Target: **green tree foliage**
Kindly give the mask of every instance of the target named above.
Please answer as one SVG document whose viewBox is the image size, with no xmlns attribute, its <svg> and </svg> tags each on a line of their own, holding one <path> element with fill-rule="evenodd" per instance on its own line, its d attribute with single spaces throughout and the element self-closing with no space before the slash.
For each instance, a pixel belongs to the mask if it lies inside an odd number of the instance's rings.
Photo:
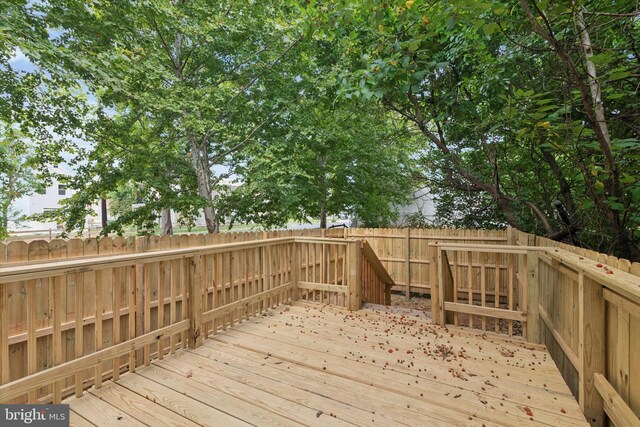
<svg viewBox="0 0 640 427">
<path fill-rule="evenodd" d="M 235 221 L 250 222 L 269 227 L 284 226 L 290 218 L 305 222 L 312 218 L 320 218 L 320 228 L 326 228 L 327 216 L 345 214 L 358 218 L 365 226 L 387 226 L 397 213 L 394 205 L 405 203 L 411 186 L 412 159 L 408 155 L 412 152 L 406 130 L 398 127 L 380 108 L 341 102 L 334 103 L 320 102 L 314 93 L 298 102 L 296 108 L 290 108 L 286 120 L 271 128 L 261 143 L 252 145 L 242 152 L 234 171 L 241 179 L 242 185 L 221 201 Z"/>
<path fill-rule="evenodd" d="M 638 14 L 636 1 L 458 0 L 444 2 L 364 0 L 346 2 L 282 1 L 251 2 L 151 1 L 142 6 L 127 0 L 87 3 L 74 0 L 12 1 L 1 5 L 5 17 L 0 33 L 5 45 L 0 52 L 3 75 L 0 113 L 8 123 L 25 123 L 30 136 L 43 141 L 37 153 L 42 164 L 53 161 L 71 140 L 72 128 L 95 145 L 79 162 L 78 194 L 63 211 L 69 225 L 80 224 L 81 210 L 112 190 L 139 188 L 146 208 L 120 213 L 118 224 L 134 223 L 143 228 L 169 208 L 188 214 L 203 208 L 210 232 L 218 230 L 218 214 L 272 226 L 289 219 L 348 211 L 373 224 L 386 222 L 393 210 L 389 208 L 413 183 L 412 161 L 420 160 L 420 178 L 438 194 L 442 225 L 511 226 L 640 260 L 640 148 Z M 46 73 L 15 73 L 7 65 L 14 48 L 19 47 Z M 244 185 L 222 198 L 218 183 L 232 175 Z M 97 107 L 89 114 L 84 102 L 73 103 L 81 88 L 97 98 Z M 60 101 L 46 103 L 34 95 L 45 88 L 45 101 L 60 95 Z"/>
<path fill-rule="evenodd" d="M 433 147 L 424 159 L 425 175 L 435 189 L 448 195 L 440 200 L 447 203 L 455 224 L 469 223 L 468 215 L 477 215 L 476 208 L 492 200 L 487 226 L 499 221 L 529 231 L 536 231 L 557 239 L 565 238 L 638 260 L 639 221 L 638 162 L 638 12 L 634 1 L 598 2 L 499 1 L 397 2 L 372 0 L 307 8 L 312 20 L 323 23 L 317 37 L 334 38 L 347 45 L 352 59 L 341 75 L 343 96 L 374 100 L 405 117 Z M 481 201 L 461 210 L 463 197 Z M 556 200 L 563 206 L 558 212 Z"/>
<path fill-rule="evenodd" d="M 119 120 L 151 129 L 157 150 L 141 167 L 149 166 L 140 178 L 156 177 L 164 187 L 152 186 L 156 191 L 166 194 L 189 190 L 176 179 L 175 167 L 181 167 L 186 159 L 193 170 L 186 174 L 189 180 L 195 177 L 195 189 L 210 232 L 218 231 L 218 221 L 212 195 L 219 178 L 213 167 L 218 165 L 262 123 L 270 118 L 278 107 L 270 90 L 283 87 L 277 84 L 284 61 L 299 41 L 289 9 L 281 2 L 153 1 L 142 7 L 136 2 L 122 1 L 87 4 L 83 1 L 49 0 L 34 7 L 60 35 L 52 41 L 59 54 L 51 58 L 49 67 L 67 70 L 68 78 L 78 79 L 97 97 L 101 111 L 99 126 L 89 136 L 100 154 L 120 150 L 141 153 L 148 149 L 149 140 L 124 140 L 124 147 L 114 147 L 108 122 L 115 110 Z M 155 208 L 176 208 L 177 198 L 162 198 Z M 252 103 L 251 114 L 247 114 L 247 103 Z M 94 159 L 95 170 L 103 159 Z M 158 201 L 151 192 L 146 196 Z M 97 175 L 112 173 L 106 169 Z M 157 177 L 165 171 L 167 177 Z M 148 208 L 148 213 L 158 210 Z M 117 182 L 128 179 L 123 176 Z"/>
<path fill-rule="evenodd" d="M 37 189 L 37 183 L 34 170 L 33 151 L 22 135 L 13 129 L 0 127 L 0 238 L 7 236 L 8 224 L 9 220 L 20 221 L 19 213 L 12 208 L 12 204 L 21 197 L 29 195 Z"/>
<path fill-rule="evenodd" d="M 231 172 L 242 185 L 220 200 L 220 209 L 235 221 L 252 222 L 266 227 L 283 226 L 290 218 L 303 222 L 313 218 L 320 218 L 320 227 L 324 228 L 330 215 L 349 214 L 368 226 L 385 226 L 396 216 L 396 205 L 405 202 L 412 187 L 411 176 L 415 162 L 411 155 L 415 150 L 414 141 L 411 134 L 397 117 L 374 104 L 338 98 L 337 70 L 344 55 L 344 46 L 308 38 L 300 42 L 300 50 L 305 53 L 294 61 L 290 61 L 285 80 L 285 86 L 293 86 L 293 91 L 298 94 L 293 102 L 283 103 L 276 118 L 254 135 L 254 141 L 232 156 Z"/>
<path fill-rule="evenodd" d="M 111 213 L 115 218 L 107 226 L 103 233 L 115 232 L 122 233 L 125 227 L 133 226 L 141 233 L 148 233 L 154 230 L 158 213 L 169 206 L 184 218 L 193 218 L 206 203 L 198 196 L 195 176 L 184 147 L 177 138 L 164 138 L 163 133 L 172 131 L 158 128 L 156 122 L 144 119 L 132 120 L 118 116 L 104 118 L 92 133 L 95 137 L 96 144 L 79 167 L 75 176 L 67 178 L 67 184 L 79 189 L 74 195 L 62 201 L 62 208 L 54 214 L 66 220 L 67 230 L 79 230 L 84 227 L 86 214 L 94 214 L 92 207 L 96 201 L 114 194 Z M 137 209 L 131 209 L 131 202 L 142 203 Z M 126 197 L 132 198 L 127 207 Z"/>
<path fill-rule="evenodd" d="M 177 210 L 182 218 L 191 218 L 203 208 L 209 232 L 218 231 L 218 210 L 271 226 L 303 211 L 326 218 L 327 213 L 348 210 L 372 223 L 386 222 L 392 214 L 388 204 L 397 201 L 408 189 L 400 158 L 409 155 L 388 142 L 393 131 L 382 132 L 380 126 L 367 134 L 366 151 L 357 151 L 355 143 L 364 139 L 355 129 L 371 129 L 374 122 L 387 119 L 378 111 L 367 118 L 359 111 L 331 107 L 336 94 L 326 89 L 320 94 L 315 85 L 327 83 L 335 91 L 335 78 L 331 68 L 342 48 L 305 42 L 301 30 L 299 10 L 282 1 L 214 4 L 204 1 L 181 2 L 155 1 L 141 9 L 133 2 L 92 3 L 64 0 L 52 0 L 35 4 L 34 9 L 58 35 L 50 40 L 56 55 L 46 56 L 41 66 L 66 73 L 66 78 L 81 81 L 98 100 L 98 108 L 84 128 L 85 136 L 94 146 L 81 163 L 78 175 L 68 184 L 78 190 L 55 215 L 63 218 L 69 230 L 82 228 L 90 206 L 113 190 L 135 186 L 140 192 L 145 206 L 121 213 L 103 232 L 120 231 L 124 225 L 134 225 L 139 229 L 149 229 L 160 211 Z M 319 184 L 304 191 L 299 188 L 275 188 L 284 180 L 268 181 L 263 157 L 280 150 L 300 156 L 287 162 L 307 170 Z M 224 166 L 245 181 L 244 193 L 257 181 L 273 190 L 267 199 L 241 196 L 239 191 L 233 197 L 213 200 L 225 190 L 219 183 L 229 174 L 217 166 Z M 285 136 L 297 132 L 318 136 L 305 141 Z M 327 135 L 337 123 L 341 134 L 329 141 Z M 375 183 L 373 176 L 386 178 L 383 184 Z M 311 146 L 293 150 L 294 145 L 307 143 Z M 333 118 L 330 123 L 321 115 L 325 112 Z M 275 210 L 281 218 L 273 221 Z M 344 200 L 349 193 L 354 201 Z"/>
<path fill-rule="evenodd" d="M 35 64 L 54 52 L 46 26 L 42 23 L 42 17 L 31 13 L 32 1 L 10 0 L 0 3 L 0 235 L 5 234 L 9 218 L 15 219 L 11 205 L 18 198 L 30 194 L 49 180 L 51 172 L 50 165 L 61 163 L 63 151 L 73 156 L 80 153 L 73 140 L 82 134 L 87 110 L 81 88 L 77 82 L 41 68 L 18 69 L 13 65 L 17 55 L 24 55 Z"/>
</svg>

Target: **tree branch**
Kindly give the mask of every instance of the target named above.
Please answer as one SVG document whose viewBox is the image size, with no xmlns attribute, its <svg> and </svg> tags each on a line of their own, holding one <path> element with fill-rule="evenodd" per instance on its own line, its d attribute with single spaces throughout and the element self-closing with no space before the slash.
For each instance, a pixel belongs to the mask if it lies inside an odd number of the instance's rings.
<svg viewBox="0 0 640 427">
<path fill-rule="evenodd" d="M 164 49 L 174 67 L 176 68 L 178 67 L 176 63 L 175 59 L 170 49 L 168 44 L 162 34 L 155 19 L 156 18 L 152 19 L 152 20 L 154 28 L 160 39 Z"/>
</svg>

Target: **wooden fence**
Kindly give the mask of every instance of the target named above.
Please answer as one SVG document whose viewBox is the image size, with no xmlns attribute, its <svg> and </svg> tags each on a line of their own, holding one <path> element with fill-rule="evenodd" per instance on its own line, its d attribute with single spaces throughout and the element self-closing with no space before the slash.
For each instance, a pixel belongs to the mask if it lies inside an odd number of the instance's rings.
<svg viewBox="0 0 640 427">
<path fill-rule="evenodd" d="M 193 235 L 160 238 L 102 239 L 96 247 L 91 240 L 54 241 L 48 244 L 33 242 L 27 245 L 8 244 L 4 259 L 17 262 L 5 262 L 0 269 L 0 402 L 59 402 L 63 397 L 73 394 L 80 396 L 87 388 L 135 369 L 187 345 L 197 347 L 204 338 L 278 305 L 298 299 L 338 305 L 354 310 L 359 308 L 363 294 L 378 294 L 379 283 L 393 285 L 388 275 L 368 282 L 361 281 L 364 260 L 374 261 L 370 254 L 363 256 L 362 242 L 302 237 L 280 237 L 209 245 L 213 236 Z M 18 258 L 16 248 L 31 249 Z M 48 246 L 57 250 L 45 261 Z"/>
<path fill-rule="evenodd" d="M 46 263 L 63 257 L 75 262 L 91 256 L 93 263 L 107 263 L 98 269 L 78 270 L 68 274 L 26 278 L 0 285 L 0 361 L 17 361 L 0 365 L 0 402 L 16 379 L 46 371 L 62 362 L 79 360 L 109 350 L 98 365 L 75 362 L 73 376 L 55 377 L 57 386 L 35 382 L 29 397 L 45 401 L 58 394 L 77 393 L 119 371 L 131 369 L 188 343 L 194 314 L 200 312 L 203 338 L 271 306 L 297 298 L 355 308 L 362 300 L 379 301 L 384 284 L 386 302 L 390 283 L 404 293 L 431 293 L 434 321 L 523 336 L 530 341 L 545 344 L 593 425 L 603 425 L 606 413 L 616 425 L 635 425 L 640 409 L 640 265 L 513 230 L 495 231 L 465 230 L 335 229 L 258 233 L 232 233 L 215 236 L 178 236 L 166 238 L 59 240 L 0 244 L 0 264 Z M 162 250 L 181 250 L 209 244 L 227 245 L 225 251 L 163 259 L 143 258 Z M 182 298 L 197 270 L 207 285 L 199 309 L 191 307 Z M 269 238 L 272 242 L 302 234 L 310 239 L 260 245 L 255 239 Z M 112 259 L 123 254 L 133 254 L 135 263 L 113 264 Z M 365 238 L 368 245 L 352 242 L 349 238 Z M 256 246 L 229 247 L 247 241 Z M 131 362 L 132 344 L 135 348 L 135 359 Z M 363 286 L 348 287 L 357 282 Z"/>
<path fill-rule="evenodd" d="M 348 307 L 348 292 L 347 281 L 345 275 L 349 273 L 347 267 L 348 247 L 347 241 L 333 241 L 324 239 L 316 241 L 310 240 L 298 243 L 297 248 L 298 252 L 297 258 L 302 266 L 298 288 L 300 289 L 300 300 L 330 304 L 344 307 Z"/>
<path fill-rule="evenodd" d="M 431 243 L 431 278 L 438 278 L 431 281 L 434 321 L 443 324 L 456 324 L 484 330 L 491 329 L 491 321 L 497 332 L 514 333 L 514 327 L 522 327 L 522 333 L 529 342 L 545 344 L 592 425 L 605 425 L 606 415 L 617 426 L 640 425 L 640 269 L 638 264 L 566 245 L 559 244 L 527 234 L 511 231 L 517 245 L 483 245 L 444 243 Z M 476 266 L 474 259 L 491 252 L 499 252 L 505 263 L 492 268 L 481 262 Z M 460 263 L 456 260 L 463 252 L 467 254 L 465 275 L 460 276 Z M 497 297 L 505 290 L 506 300 Z M 487 283 L 496 274 L 493 285 Z M 504 267 L 506 275 L 497 272 Z"/>
<path fill-rule="evenodd" d="M 568 384 L 583 406 L 587 416 L 594 425 L 601 425 L 603 416 L 602 407 L 615 425 L 640 425 L 640 354 L 640 264 L 517 231 L 516 238 L 518 245 L 530 245 L 546 249 L 538 255 L 539 308 L 540 342 L 546 345 Z"/>
<path fill-rule="evenodd" d="M 531 256 L 526 249 L 514 246 L 447 243 L 432 243 L 430 247 L 432 263 L 431 277 L 437 278 L 432 287 L 433 317 L 436 322 L 445 323 L 508 334 L 509 336 L 527 334 L 527 309 L 529 294 L 529 275 L 522 274 Z M 486 262 L 490 255 L 494 255 L 494 262 Z M 464 254 L 466 259 L 462 264 L 459 260 Z M 504 263 L 495 261 L 505 257 Z"/>
<path fill-rule="evenodd" d="M 327 236 L 363 239 L 367 241 L 395 282 L 394 291 L 402 291 L 407 297 L 410 293 L 421 294 L 430 294 L 432 282 L 430 268 L 429 245 L 438 242 L 469 244 L 506 244 L 509 237 L 506 230 L 474 230 L 452 229 L 355 229 L 327 230 Z M 480 260 L 479 256 L 474 254 L 473 264 L 478 265 L 482 261 L 489 265 L 500 264 L 504 274 L 505 267 L 500 253 L 492 253 Z M 454 268 L 461 277 L 465 277 L 468 264 L 467 253 L 459 253 Z"/>
</svg>

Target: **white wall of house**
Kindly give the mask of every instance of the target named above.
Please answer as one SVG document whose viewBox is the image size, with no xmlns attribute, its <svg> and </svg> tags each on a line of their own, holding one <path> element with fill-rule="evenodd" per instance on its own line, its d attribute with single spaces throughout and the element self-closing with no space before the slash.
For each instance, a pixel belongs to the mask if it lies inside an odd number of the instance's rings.
<svg viewBox="0 0 640 427">
<path fill-rule="evenodd" d="M 17 211 L 15 217 L 18 218 L 22 216 L 29 216 L 42 213 L 49 210 L 57 210 L 60 206 L 60 201 L 72 195 L 72 190 L 69 190 L 54 177 L 51 183 L 42 194 L 38 193 L 34 193 L 17 200 L 13 205 L 14 209 Z M 59 226 L 54 222 L 43 222 L 30 220 L 11 223 L 9 229 L 43 229 L 56 228 Z M 54 174 L 70 175 L 68 172 L 58 168 L 53 168 Z"/>
<path fill-rule="evenodd" d="M 71 196 L 76 192 L 67 188 L 53 177 L 51 184 L 46 187 L 44 193 L 34 193 L 16 200 L 12 206 L 16 213 L 13 217 L 18 218 L 43 213 L 46 211 L 59 209 L 61 206 L 60 201 Z M 10 221 L 9 226 L 9 230 L 21 230 L 32 229 L 36 230 L 53 229 L 61 228 L 61 224 L 54 222 L 47 222 L 29 220 L 25 221 Z M 98 215 L 97 217 L 87 217 L 87 226 L 100 226 L 100 214 L 99 205 L 94 208 Z M 52 171 L 54 175 L 62 175 L 71 176 L 71 173 L 58 167 L 53 167 Z"/>
<path fill-rule="evenodd" d="M 425 187 L 416 191 L 412 194 L 411 201 L 405 205 L 397 207 L 399 215 L 398 214 L 398 219 L 394 225 L 397 226 L 402 226 L 406 225 L 407 217 L 420 212 L 425 219 L 429 222 L 433 222 L 435 219 L 435 211 L 434 196 L 430 193 L 428 188 Z"/>
</svg>

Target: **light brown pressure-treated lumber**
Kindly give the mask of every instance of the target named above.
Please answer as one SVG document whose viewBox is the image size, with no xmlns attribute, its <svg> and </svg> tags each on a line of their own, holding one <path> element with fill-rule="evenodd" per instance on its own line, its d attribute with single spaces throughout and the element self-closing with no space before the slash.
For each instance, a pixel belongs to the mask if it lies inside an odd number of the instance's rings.
<svg viewBox="0 0 640 427">
<path fill-rule="evenodd" d="M 292 283 L 286 283 L 286 284 L 255 294 L 251 296 L 222 306 L 208 311 L 202 314 L 202 322 L 209 322 L 236 311 L 242 307 L 246 306 L 267 300 L 277 294 L 292 288 Z"/>
<path fill-rule="evenodd" d="M 602 374 L 594 374 L 594 383 L 598 393 L 603 401 L 604 409 L 609 417 L 613 422 L 615 426 L 636 427 L 640 427 L 640 420 L 629 407 Z"/>
<path fill-rule="evenodd" d="M 138 337 L 131 340 L 99 351 L 83 357 L 34 374 L 9 383 L 5 385 L 0 386 L 0 402 L 5 402 L 26 393 L 28 391 L 56 381 L 62 380 L 73 375 L 77 372 L 85 369 L 94 367 L 106 360 L 111 360 L 112 358 L 124 355 L 145 345 L 154 343 L 158 340 L 189 329 L 190 323 L 188 318 L 180 322 Z"/>
<path fill-rule="evenodd" d="M 203 292 L 202 279 L 202 255 L 195 255 L 191 261 L 191 269 L 188 300 L 188 316 L 190 320 L 189 338 L 189 348 L 196 348 L 200 346 L 203 338 L 202 327 L 203 323 L 202 312 L 202 296 Z"/>
<path fill-rule="evenodd" d="M 635 303 L 627 298 L 621 296 L 614 292 L 604 288 L 603 293 L 604 299 L 615 305 L 619 307 L 633 316 L 640 319 L 640 303 Z"/>
<path fill-rule="evenodd" d="M 444 305 L 445 311 L 461 313 L 466 313 L 472 315 L 479 315 L 509 320 L 522 321 L 527 321 L 527 313 L 519 311 L 478 306 L 466 304 L 449 302 L 445 302 Z"/>
<path fill-rule="evenodd" d="M 301 289 L 329 292 L 348 293 L 347 286 L 327 284 L 322 283 L 304 282 L 299 282 L 298 287 Z"/>
<path fill-rule="evenodd" d="M 603 296 L 602 285 L 581 274 L 579 276 L 579 323 L 578 327 L 579 335 L 579 347 L 578 351 L 579 365 L 578 371 L 579 375 L 579 403 L 587 418 L 593 426 L 600 426 L 604 425 L 603 403 L 595 384 L 595 375 L 605 372 L 605 302 Z"/>
<path fill-rule="evenodd" d="M 540 333 L 539 326 L 540 322 L 539 307 L 540 292 L 539 275 L 539 266 L 538 251 L 529 251 L 526 258 L 527 262 L 526 266 L 527 270 L 525 273 L 527 276 L 527 300 L 526 308 L 528 315 L 526 327 L 526 337 L 528 341 L 536 343 L 540 342 Z"/>
<path fill-rule="evenodd" d="M 539 314 L 541 318 L 569 361 L 577 371 L 579 368 L 580 364 L 578 356 L 564 339 L 560 333 L 555 327 L 550 317 L 546 311 L 543 306 L 539 306 Z"/>
<path fill-rule="evenodd" d="M 361 274 L 362 252 L 360 246 L 360 242 L 350 242 L 347 247 L 347 260 L 348 275 L 347 279 L 348 293 L 348 306 L 349 310 L 357 310 L 360 308 L 362 299 L 361 296 Z"/>
</svg>

